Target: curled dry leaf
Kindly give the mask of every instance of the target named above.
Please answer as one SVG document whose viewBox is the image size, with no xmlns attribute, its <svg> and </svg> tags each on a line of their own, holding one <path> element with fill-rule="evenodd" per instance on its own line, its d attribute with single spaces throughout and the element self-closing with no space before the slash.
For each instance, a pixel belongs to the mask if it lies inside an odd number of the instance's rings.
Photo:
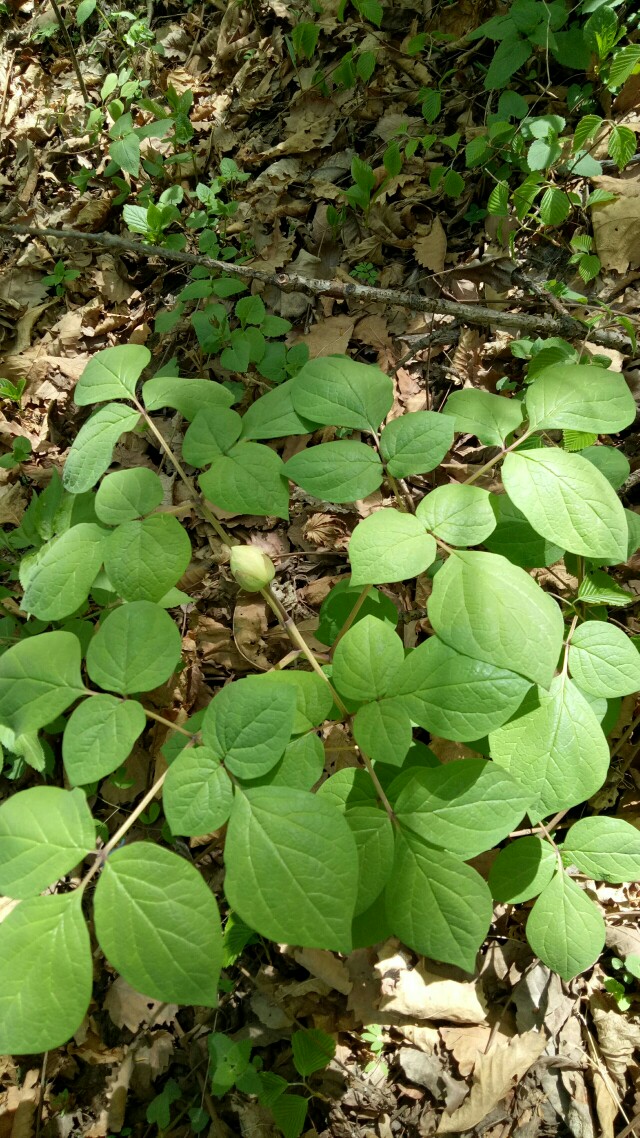
<svg viewBox="0 0 640 1138">
<path fill-rule="evenodd" d="M 514 1084 L 519 1081 L 545 1050 L 547 1041 L 545 1033 L 532 1031 L 516 1036 L 505 1044 L 495 1044 L 486 1054 L 482 1054 L 475 1065 L 471 1090 L 462 1105 L 452 1113 L 442 1116 L 437 1134 L 456 1134 L 471 1129 L 484 1119 L 498 1102 L 504 1099 Z"/>
<path fill-rule="evenodd" d="M 447 1022 L 472 1024 L 485 1022 L 487 1013 L 486 1002 L 479 980 L 463 981 L 446 978 L 428 970 L 423 960 L 415 967 L 411 967 L 409 956 L 401 950 L 382 958 L 376 967 L 381 981 L 381 1009 L 421 1020 L 443 1020 Z"/>
</svg>

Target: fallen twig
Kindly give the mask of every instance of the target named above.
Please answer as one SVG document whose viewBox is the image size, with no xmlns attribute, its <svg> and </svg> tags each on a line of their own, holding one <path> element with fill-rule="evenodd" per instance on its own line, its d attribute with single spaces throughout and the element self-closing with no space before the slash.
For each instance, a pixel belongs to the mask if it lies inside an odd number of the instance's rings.
<svg viewBox="0 0 640 1138">
<path fill-rule="evenodd" d="M 617 350 L 627 355 L 633 351 L 631 341 L 622 332 L 588 330 L 583 322 L 569 316 L 533 316 L 441 299 L 435 299 L 407 291 L 336 281 L 308 278 L 289 272 L 271 273 L 246 264 L 238 265 L 204 256 L 139 242 L 107 233 L 92 233 L 71 229 L 42 228 L 16 224 L 0 224 L 0 232 L 13 236 L 51 237 L 67 243 L 80 241 L 135 253 L 146 258 L 155 257 L 190 266 L 203 266 L 245 279 L 258 281 L 272 285 L 284 292 L 299 292 L 315 296 L 326 296 L 339 299 L 395 305 L 415 311 L 450 316 L 460 323 L 478 326 L 494 325 L 503 329 L 583 340 L 586 332 L 590 342 Z"/>
</svg>

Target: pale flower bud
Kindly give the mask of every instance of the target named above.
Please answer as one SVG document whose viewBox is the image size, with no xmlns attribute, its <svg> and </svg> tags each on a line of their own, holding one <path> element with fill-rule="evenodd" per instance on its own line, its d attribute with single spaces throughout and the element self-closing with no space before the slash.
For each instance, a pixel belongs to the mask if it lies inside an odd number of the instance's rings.
<svg viewBox="0 0 640 1138">
<path fill-rule="evenodd" d="M 243 546 L 233 546 L 230 555 L 230 566 L 233 577 L 243 590 L 250 592 L 256 592 L 265 587 L 272 581 L 275 575 L 275 566 L 269 557 L 254 545 L 245 545 Z"/>
</svg>

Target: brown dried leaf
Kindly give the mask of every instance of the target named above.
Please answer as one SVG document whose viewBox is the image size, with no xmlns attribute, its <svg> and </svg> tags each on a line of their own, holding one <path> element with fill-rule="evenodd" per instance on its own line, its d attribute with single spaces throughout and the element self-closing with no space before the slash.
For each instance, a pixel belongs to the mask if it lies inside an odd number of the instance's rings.
<svg viewBox="0 0 640 1138">
<path fill-rule="evenodd" d="M 451 1114 L 443 1115 L 437 1130 L 437 1134 L 456 1134 L 474 1127 L 486 1117 L 497 1103 L 504 1099 L 512 1088 L 514 1080 L 519 1081 L 545 1050 L 547 1041 L 544 1033 L 532 1031 L 515 1037 L 505 1044 L 495 1044 L 488 1053 L 480 1055 L 474 1070 L 472 1087 L 463 1104 Z"/>
<path fill-rule="evenodd" d="M 178 1010 L 178 1005 L 163 1004 L 139 993 L 126 982 L 122 977 L 118 976 L 110 987 L 104 1002 L 104 1007 L 113 1022 L 120 1028 L 126 1027 L 132 1032 L 136 1032 L 142 1024 L 151 1021 L 155 1024 L 166 1024 L 172 1021 Z"/>
<path fill-rule="evenodd" d="M 437 273 L 444 270 L 447 242 L 446 233 L 437 214 L 433 220 L 429 233 L 425 236 L 418 239 L 413 248 L 415 258 L 420 265 Z"/>
<path fill-rule="evenodd" d="M 640 178 L 637 167 L 632 167 L 617 177 L 602 176 L 592 179 L 596 187 L 616 194 L 615 200 L 599 204 L 591 212 L 596 251 L 605 269 L 623 273 L 631 266 L 637 268 L 640 264 Z"/>
<path fill-rule="evenodd" d="M 444 1020 L 448 1022 L 474 1024 L 486 1022 L 487 1007 L 479 980 L 463 981 L 447 978 L 445 968 L 442 975 L 429 970 L 422 959 L 414 968 L 408 954 L 402 950 L 397 951 L 391 943 L 386 949 L 375 969 L 380 974 L 381 988 L 380 1009 L 420 1020 Z"/>
</svg>

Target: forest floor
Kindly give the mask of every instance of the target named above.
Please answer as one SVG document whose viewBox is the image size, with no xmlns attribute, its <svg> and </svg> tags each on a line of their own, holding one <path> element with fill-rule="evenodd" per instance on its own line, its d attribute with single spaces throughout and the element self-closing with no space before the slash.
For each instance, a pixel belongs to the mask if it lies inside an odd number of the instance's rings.
<svg viewBox="0 0 640 1138">
<path fill-rule="evenodd" d="M 510 351 L 513 337 L 561 336 L 572 314 L 601 317 L 584 349 L 633 366 L 629 329 L 640 299 L 640 166 L 632 160 L 622 172 L 607 157 L 606 139 L 588 147 L 599 168 L 581 176 L 547 164 L 542 186 L 584 195 L 598 188 L 616 197 L 597 222 L 576 203 L 555 226 L 533 205 L 520 219 L 489 206 L 490 193 L 502 177 L 510 194 L 528 175 L 522 151 L 503 174 L 472 150 L 505 91 L 482 87 L 495 47 L 492 39 L 466 40 L 467 33 L 495 14 L 491 0 L 421 5 L 418 0 L 301 7 L 289 0 L 179 4 L 160 0 L 130 17 L 88 1 L 63 10 L 77 65 L 47 0 L 0 4 L 0 444 L 23 460 L 0 471 L 0 524 L 18 526 L 31 497 L 61 466 L 82 418 L 71 395 L 90 356 L 105 346 L 137 342 L 152 349 L 156 371 L 176 359 L 183 374 L 230 383 L 244 406 L 271 384 L 258 368 L 224 368 L 210 327 L 198 323 L 199 302 L 175 300 L 190 280 L 189 265 L 141 248 L 144 235 L 156 245 L 198 252 L 199 230 L 147 205 L 204 209 L 209 252 L 248 270 L 246 283 L 272 313 L 291 323 L 285 347 L 273 347 L 272 375 L 294 363 L 297 344 L 313 357 L 341 353 L 378 365 L 396 381 L 393 415 L 441 406 L 451 390 L 465 385 L 495 392 L 518 380 L 523 362 Z M 421 960 L 394 941 L 341 958 L 329 952 L 255 943 L 229 962 L 219 1011 L 157 1005 L 134 992 L 97 957 L 95 997 L 85 1024 L 70 1044 L 44 1057 L 0 1058 L 0 1138 L 104 1138 L 108 1135 L 273 1138 L 280 1133 L 265 1107 L 237 1091 L 217 1099 L 209 1093 L 204 1037 L 211 1028 L 250 1042 L 267 1069 L 294 1079 L 289 1040 L 296 1025 L 319 1027 L 338 1038 L 336 1059 L 314 1078 L 306 1133 L 346 1138 L 396 1138 L 446 1133 L 503 1136 L 640 1134 L 640 988 L 630 989 L 626 1008 L 604 984 L 616 976 L 612 959 L 640 950 L 638 886 L 592 887 L 609 920 L 608 952 L 592 970 L 566 985 L 531 957 L 519 911 L 499 904 L 477 977 Z M 121 468 L 144 464 L 161 474 L 176 515 L 189 522 L 195 557 L 181 587 L 193 597 L 182 613 L 186 666 L 173 689 L 157 693 L 163 713 L 178 721 L 200 709 L 226 680 L 272 667 L 291 647 L 261 598 L 238 592 L 226 568 L 227 552 L 208 524 L 198 520 L 148 439 L 131 433 L 115 449 Z M 275 560 L 290 612 L 311 640 L 323 597 L 348 571 L 346 548 L 353 526 L 383 502 L 383 490 L 354 505 L 323 507 L 297 490 L 290 522 L 219 513 L 235 537 L 256 543 Z M 537 46 L 526 66 L 502 86 L 539 118 L 559 116 L 573 127 L 584 113 L 570 86 L 598 86 L 588 67 L 572 76 Z M 98 792 L 94 811 L 115 827 L 162 768 L 160 726 Z M 629 696 L 611 737 L 618 756 L 599 802 L 638 824 L 640 783 Z M 412 647 L 426 629 L 426 577 L 413 586 L 389 586 L 403 615 L 405 644 Z M 611 121 L 640 133 L 640 76 L 632 75 L 606 109 Z M 488 448 L 462 435 L 440 471 L 460 481 L 483 465 Z M 219 888 L 222 875 L 219 840 L 189 842 L 189 853 Z M 640 435 L 629 428 L 620 441 L 632 472 L 623 490 L 625 506 L 637 504 Z M 356 763 L 353 748 L 339 725 L 325 739 L 328 773 Z M 536 570 L 537 579 L 562 596 L 571 583 L 558 567 Z M 115 98 L 130 117 L 129 133 L 115 131 L 105 108 Z M 640 596 L 638 555 L 620 572 L 619 583 Z M 20 227 L 81 230 L 83 240 L 19 233 Z M 463 745 L 435 739 L 429 744 L 444 761 L 466 754 Z M 600 259 L 596 275 L 580 274 L 575 253 Z M 153 121 L 160 129 L 132 142 L 132 130 Z M 640 634 L 633 606 L 623 616 L 629 632 Z M 285 459 L 309 440 L 287 439 Z M 88 129 L 82 81 L 95 112 Z M 195 197 L 196 184 L 215 188 L 210 199 Z M 144 833 L 157 838 L 161 822 L 149 820 Z M 110 248 L 97 234 L 124 239 Z M 167 424 L 179 444 L 179 421 Z"/>
</svg>

